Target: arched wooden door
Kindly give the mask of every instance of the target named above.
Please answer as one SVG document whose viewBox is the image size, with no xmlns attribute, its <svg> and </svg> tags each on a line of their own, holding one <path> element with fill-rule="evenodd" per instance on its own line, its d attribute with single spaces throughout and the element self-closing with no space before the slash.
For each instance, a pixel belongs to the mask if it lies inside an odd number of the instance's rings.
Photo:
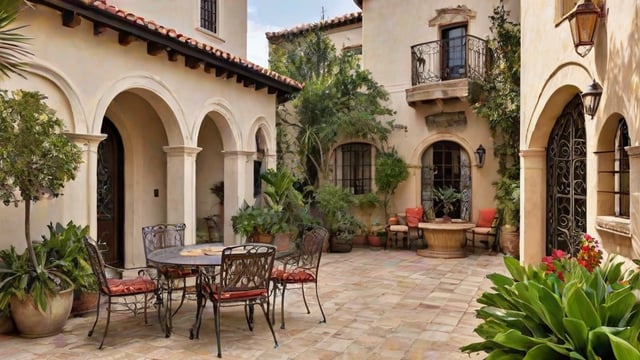
<svg viewBox="0 0 640 360">
<path fill-rule="evenodd" d="M 586 229 L 586 134 L 584 121 L 583 104 L 578 94 L 566 105 L 551 131 L 547 148 L 547 212 L 546 251 L 549 255 L 552 249 L 561 249 L 575 254 L 576 242 Z"/>
<path fill-rule="evenodd" d="M 105 117 L 102 124 L 101 133 L 107 135 L 106 139 L 101 142 L 98 147 L 97 182 L 97 208 L 98 240 L 103 243 L 106 250 L 103 254 L 105 262 L 111 265 L 123 266 L 124 260 L 124 150 L 121 137 L 116 127 L 109 119 Z"/>
</svg>

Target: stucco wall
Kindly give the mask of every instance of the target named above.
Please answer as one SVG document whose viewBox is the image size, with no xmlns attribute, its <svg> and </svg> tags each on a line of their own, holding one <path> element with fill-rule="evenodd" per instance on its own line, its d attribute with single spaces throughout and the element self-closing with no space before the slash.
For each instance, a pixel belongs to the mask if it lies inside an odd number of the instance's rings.
<svg viewBox="0 0 640 360">
<path fill-rule="evenodd" d="M 185 67 L 183 57 L 171 63 L 165 54 L 153 57 L 146 54 L 146 42 L 136 41 L 127 46 L 118 45 L 117 32 L 109 31 L 94 37 L 92 24 L 85 20 L 76 28 L 62 27 L 60 13 L 40 5 L 34 10 L 26 10 L 17 24 L 30 24 L 24 30 L 25 35 L 32 37 L 33 65 L 27 74 L 27 81 L 15 76 L 2 82 L 3 89 L 21 88 L 41 91 L 51 99 L 47 103 L 57 111 L 75 140 L 84 149 L 84 161 L 76 180 L 66 185 L 62 198 L 37 203 L 33 210 L 32 234 L 35 239 L 45 232 L 47 222 L 74 220 L 77 224 L 90 224 L 92 237 L 98 236 L 96 228 L 96 148 L 103 137 L 100 132 L 103 116 L 110 117 L 123 138 L 125 159 L 125 266 L 136 266 L 144 263 L 141 233 L 142 226 L 165 222 L 187 222 L 187 243 L 195 241 L 196 219 L 208 214 L 210 210 L 197 206 L 206 187 L 207 197 L 213 197 L 207 190 L 211 183 L 199 184 L 197 174 L 210 171 L 223 178 L 230 189 L 225 203 L 227 220 L 245 199 L 252 199 L 252 168 L 248 165 L 255 156 L 255 133 L 262 128 L 271 152 L 268 157 L 271 166 L 275 165 L 275 95 L 243 85 L 234 78 L 229 79 L 204 72 L 202 68 L 194 70 Z M 13 244 L 20 249 L 24 248 L 22 237 L 22 207 L 0 207 L 0 249 Z M 239 242 L 228 221 L 224 223 L 225 241 L 232 243 Z M 204 147 L 206 161 L 196 162 L 197 154 Z M 240 26 L 236 35 L 244 39 L 246 31 Z M 199 141 L 202 122 L 207 123 Z"/>
<path fill-rule="evenodd" d="M 637 178 L 639 170 L 634 148 L 639 145 L 638 120 L 639 113 L 638 72 L 638 60 L 640 51 L 637 30 L 639 4 L 635 0 L 607 1 L 606 21 L 601 21 L 596 31 L 596 43 L 590 53 L 583 58 L 574 52 L 568 21 L 554 22 L 555 1 L 547 0 L 544 7 L 536 2 L 522 1 L 522 60 L 521 83 L 522 90 L 521 115 L 522 121 L 521 134 L 523 195 L 522 202 L 521 247 L 525 262 L 537 262 L 545 251 L 546 222 L 545 205 L 545 149 L 551 129 L 561 111 L 570 99 L 589 85 L 594 78 L 603 86 L 603 95 L 599 109 L 593 120 L 585 116 L 587 147 L 587 232 L 600 239 L 606 251 L 620 253 L 625 256 L 637 258 L 640 254 L 637 225 L 639 208 Z M 611 205 L 602 199 L 607 196 L 600 191 L 606 180 L 598 176 L 598 156 L 596 152 L 606 146 L 597 144 L 610 142 L 611 135 L 607 135 L 622 116 L 627 122 L 631 144 L 630 155 L 631 173 L 631 209 L 630 226 L 631 236 L 622 236 L 597 228 L 597 216 L 610 215 Z"/>
</svg>

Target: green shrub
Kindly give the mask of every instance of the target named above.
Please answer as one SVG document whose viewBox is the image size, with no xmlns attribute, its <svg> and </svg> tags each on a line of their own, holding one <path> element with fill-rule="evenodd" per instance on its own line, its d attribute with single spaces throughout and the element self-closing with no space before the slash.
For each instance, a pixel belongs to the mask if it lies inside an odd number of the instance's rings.
<svg viewBox="0 0 640 360">
<path fill-rule="evenodd" d="M 622 263 L 611 255 L 603 266 L 594 268 L 591 273 L 573 258 L 568 257 L 560 259 L 564 282 L 554 271 L 550 271 L 545 264 L 525 267 L 512 257 L 504 257 L 504 263 L 511 276 L 494 273 L 488 276 L 493 284 L 492 291 L 483 293 L 478 302 L 484 305 L 475 315 L 483 321 L 474 331 L 485 340 L 460 347 L 461 351 L 471 353 L 483 351 L 489 354 L 488 359 L 640 359 L 640 303 L 637 296 L 640 285 L 640 277 L 637 271 L 622 271 Z"/>
</svg>

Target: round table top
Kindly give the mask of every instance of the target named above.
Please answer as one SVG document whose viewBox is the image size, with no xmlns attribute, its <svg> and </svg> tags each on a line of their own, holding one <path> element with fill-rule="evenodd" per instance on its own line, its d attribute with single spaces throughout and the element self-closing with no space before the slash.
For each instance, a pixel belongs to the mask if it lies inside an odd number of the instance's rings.
<svg viewBox="0 0 640 360">
<path fill-rule="evenodd" d="M 418 227 L 423 229 L 442 230 L 464 230 L 469 229 L 475 227 L 475 224 L 466 222 L 461 222 L 454 221 L 450 222 L 419 222 Z"/>
<path fill-rule="evenodd" d="M 148 255 L 148 260 L 159 264 L 168 265 L 201 266 L 219 266 L 221 263 L 221 251 L 225 246 L 221 243 L 207 243 L 203 244 L 189 245 L 181 247 L 172 247 L 160 249 L 154 251 Z M 191 255 L 181 255 L 181 253 L 192 252 L 195 250 L 201 250 L 211 248 L 219 249 L 220 252 L 211 253 L 211 255 L 207 255 L 203 254 L 195 256 Z"/>
</svg>

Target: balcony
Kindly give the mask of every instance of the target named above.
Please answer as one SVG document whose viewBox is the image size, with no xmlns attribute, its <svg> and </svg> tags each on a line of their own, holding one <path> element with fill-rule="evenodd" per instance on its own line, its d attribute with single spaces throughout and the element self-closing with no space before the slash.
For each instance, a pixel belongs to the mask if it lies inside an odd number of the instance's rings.
<svg viewBox="0 0 640 360">
<path fill-rule="evenodd" d="M 456 37 L 418 44 L 411 47 L 412 88 L 406 90 L 407 103 L 412 106 L 419 102 L 424 102 L 455 98 L 464 99 L 469 95 L 469 87 L 474 82 L 469 80 L 483 80 L 489 67 L 490 58 L 488 46 L 486 41 L 473 35 L 466 35 L 460 37 Z"/>
</svg>

